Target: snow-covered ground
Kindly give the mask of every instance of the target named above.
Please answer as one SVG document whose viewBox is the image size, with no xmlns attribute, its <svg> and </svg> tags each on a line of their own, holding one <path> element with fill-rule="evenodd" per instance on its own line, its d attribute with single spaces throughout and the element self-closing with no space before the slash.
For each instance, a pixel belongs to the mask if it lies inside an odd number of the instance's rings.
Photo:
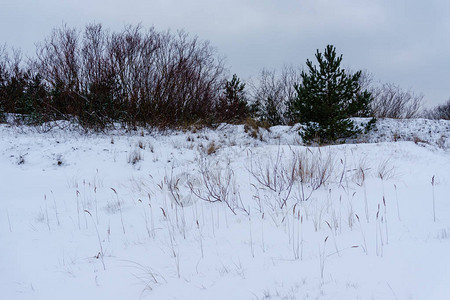
<svg viewBox="0 0 450 300">
<path fill-rule="evenodd" d="M 205 129 L 182 132 L 115 132 L 99 134 L 84 134 L 77 130 L 54 128 L 44 132 L 35 128 L 0 126 L 0 299 L 450 299 L 450 121 L 414 120 L 379 120 L 373 133 L 359 138 L 360 143 L 320 147 L 303 147 L 296 127 L 279 126 L 257 132 L 243 126 L 224 125 L 215 130 Z"/>
</svg>

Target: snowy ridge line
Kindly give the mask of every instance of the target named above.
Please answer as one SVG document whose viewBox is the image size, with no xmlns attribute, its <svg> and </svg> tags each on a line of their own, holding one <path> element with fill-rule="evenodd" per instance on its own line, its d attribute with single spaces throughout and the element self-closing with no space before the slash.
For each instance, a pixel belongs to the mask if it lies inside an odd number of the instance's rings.
<svg viewBox="0 0 450 300">
<path fill-rule="evenodd" d="M 420 119 L 378 119 L 374 129 L 366 135 L 360 137 L 361 141 L 371 143 L 385 142 L 406 141 L 412 141 L 418 144 L 429 144 L 444 149 L 450 148 L 450 120 L 433 120 L 418 118 Z M 365 118 L 354 118 L 355 123 L 359 122 L 365 124 L 368 120 Z"/>
<path fill-rule="evenodd" d="M 373 129 L 368 133 L 363 133 L 354 138 L 339 142 L 348 144 L 361 143 L 374 143 L 387 142 L 410 141 L 424 146 L 429 145 L 446 150 L 450 149 L 450 120 L 410 119 L 378 119 Z M 245 125 L 233 125 L 224 123 L 219 125 L 215 129 L 209 128 L 193 129 L 189 131 L 193 134 L 202 135 L 218 140 L 231 145 L 236 144 L 252 146 L 273 145 L 303 145 L 302 139 L 298 134 L 302 126 L 298 124 L 291 126 L 278 125 L 268 128 L 250 129 Z M 53 135 L 59 135 L 67 131 L 80 136 L 92 136 L 101 135 L 115 136 L 124 135 L 133 136 L 137 134 L 149 134 L 153 136 L 164 136 L 168 137 L 178 135 L 187 130 L 163 130 L 152 128 L 138 128 L 134 130 L 122 129 L 119 125 L 114 129 L 110 129 L 103 132 L 88 131 L 69 121 L 54 121 L 37 126 L 0 124 L 0 133 L 9 133 L 12 127 L 19 134 L 40 133 Z M 363 131 L 370 118 L 352 118 L 354 124 Z"/>
</svg>

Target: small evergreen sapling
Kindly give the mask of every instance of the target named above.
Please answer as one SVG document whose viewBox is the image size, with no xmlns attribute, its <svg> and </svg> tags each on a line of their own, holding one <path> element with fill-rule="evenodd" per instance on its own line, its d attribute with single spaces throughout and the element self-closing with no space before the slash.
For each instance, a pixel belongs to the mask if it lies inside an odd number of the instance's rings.
<svg viewBox="0 0 450 300">
<path fill-rule="evenodd" d="M 245 83 L 242 83 L 235 73 L 230 81 L 226 81 L 223 93 L 219 100 L 218 114 L 218 118 L 220 121 L 231 122 L 241 122 L 249 116 L 249 107 L 247 101 L 245 90 Z"/>
<path fill-rule="evenodd" d="M 372 100 L 371 94 L 366 90 L 362 91 L 359 81 L 361 74 L 361 70 L 353 74 L 348 74 L 340 67 L 343 55 L 337 56 L 334 46 L 328 45 L 323 55 L 318 49 L 315 56 L 318 63 L 318 67 L 314 65 L 309 59 L 306 63 L 308 72 L 303 71 L 301 75 L 302 79 L 302 83 L 295 86 L 297 93 L 297 98 L 294 102 L 292 107 L 294 114 L 298 115 L 300 123 L 306 124 L 305 131 L 301 134 L 304 141 L 308 143 L 314 141 L 318 141 L 319 143 L 336 141 L 337 139 L 350 137 L 359 132 L 349 118 L 356 116 L 365 116 L 369 114 L 369 105 Z"/>
</svg>

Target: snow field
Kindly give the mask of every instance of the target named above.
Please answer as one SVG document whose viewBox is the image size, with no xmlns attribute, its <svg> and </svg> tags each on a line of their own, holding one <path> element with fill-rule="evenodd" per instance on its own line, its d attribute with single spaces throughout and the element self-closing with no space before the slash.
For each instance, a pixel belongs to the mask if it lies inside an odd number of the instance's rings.
<svg viewBox="0 0 450 300">
<path fill-rule="evenodd" d="M 31 128 L 0 126 L 0 288 L 3 299 L 364 299 L 446 299 L 450 292 L 450 158 L 448 148 L 448 122 L 382 120 L 377 126 L 378 130 L 363 138 L 373 144 L 350 144 L 321 147 L 303 147 L 295 128 L 279 126 L 258 133 L 255 140 L 243 126 L 222 126 L 216 130 L 159 133 L 139 132 L 133 133 L 85 134 L 75 131 L 54 129 L 42 134 Z"/>
</svg>

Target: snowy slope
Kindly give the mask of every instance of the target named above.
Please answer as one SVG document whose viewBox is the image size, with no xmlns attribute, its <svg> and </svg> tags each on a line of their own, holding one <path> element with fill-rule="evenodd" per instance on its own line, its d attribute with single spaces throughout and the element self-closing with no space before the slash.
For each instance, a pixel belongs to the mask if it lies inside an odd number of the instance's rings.
<svg viewBox="0 0 450 300">
<path fill-rule="evenodd" d="M 450 121 L 378 120 L 376 130 L 359 138 L 359 143 L 313 148 L 303 147 L 296 127 L 276 126 L 267 131 L 260 129 L 255 138 L 250 137 L 252 130 L 243 126 L 222 125 L 216 130 L 205 129 L 183 132 L 113 132 L 100 134 L 84 133 L 78 130 L 54 128 L 44 132 L 35 128 L 0 126 L 0 298 L 5 299 L 448 299 L 450 284 Z"/>
</svg>

